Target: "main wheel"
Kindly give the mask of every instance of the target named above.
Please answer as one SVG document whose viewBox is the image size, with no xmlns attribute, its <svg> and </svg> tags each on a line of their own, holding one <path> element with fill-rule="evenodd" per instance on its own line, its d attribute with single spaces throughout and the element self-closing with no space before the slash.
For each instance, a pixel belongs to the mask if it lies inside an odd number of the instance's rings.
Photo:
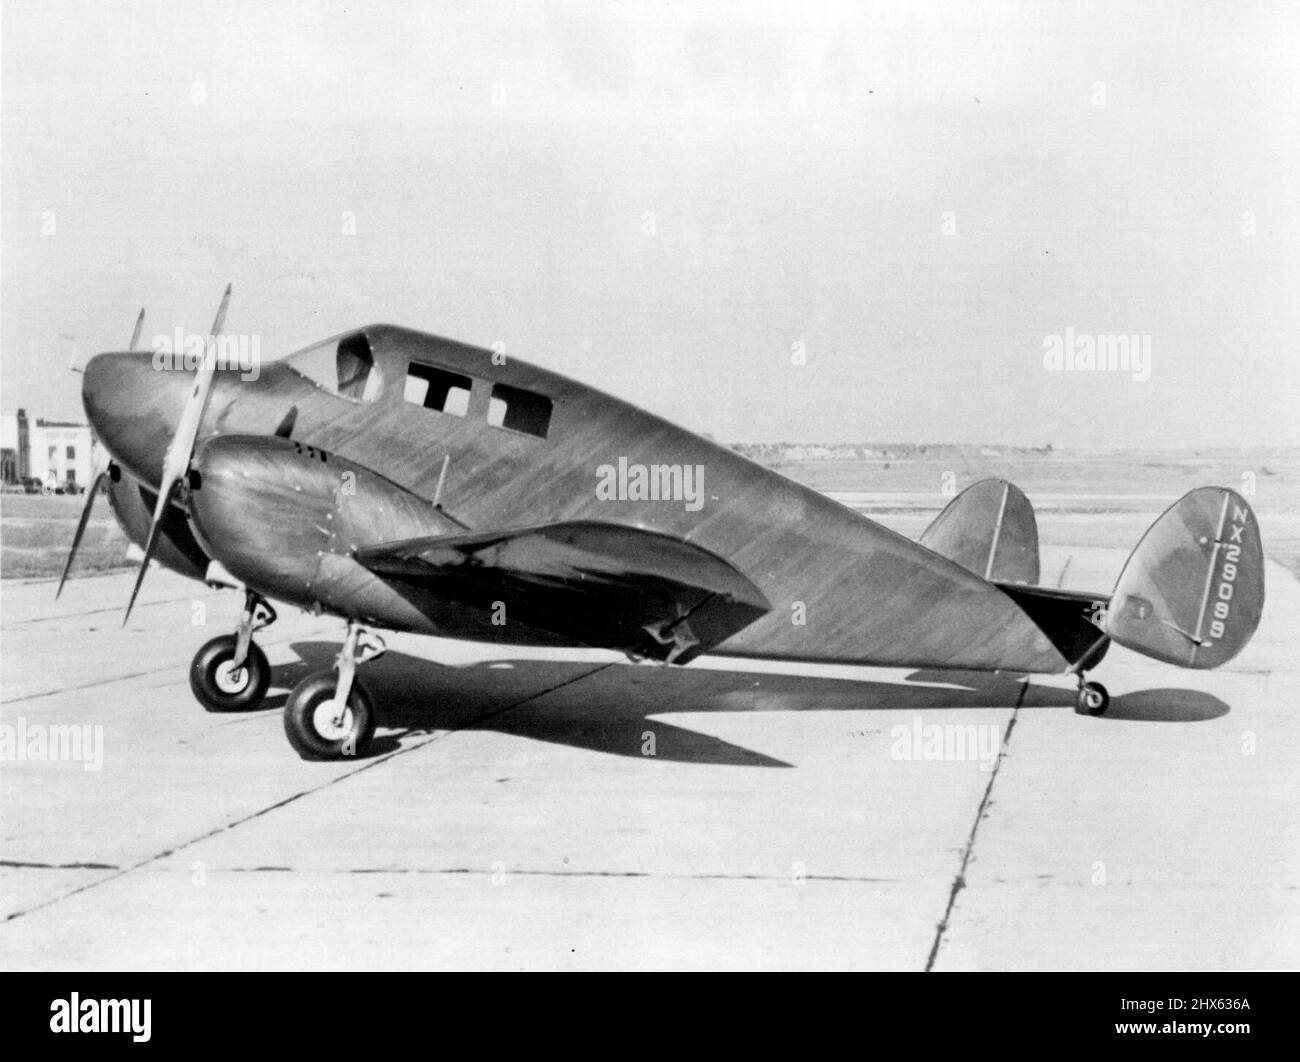
<svg viewBox="0 0 1300 1062">
<path fill-rule="evenodd" d="M 368 694 L 355 678 L 341 719 L 335 719 L 333 702 L 337 688 L 338 676 L 332 669 L 309 674 L 290 693 L 284 709 L 284 728 L 290 744 L 304 759 L 321 760 L 346 758 L 360 755 L 372 739 L 375 726 L 373 709 Z"/>
<path fill-rule="evenodd" d="M 251 642 L 243 665 L 237 668 L 233 666 L 236 643 L 235 634 L 213 638 L 197 652 L 192 662 L 190 672 L 190 685 L 195 697 L 208 711 L 221 712 L 244 710 L 256 707 L 265 697 L 270 682 L 271 670 L 265 654 L 256 644 Z"/>
<path fill-rule="evenodd" d="M 1077 696 L 1076 711 L 1080 714 L 1088 714 L 1092 716 L 1101 716 L 1107 711 L 1109 704 L 1109 695 L 1105 687 L 1099 683 L 1090 681 L 1083 684 L 1080 688 Z"/>
</svg>

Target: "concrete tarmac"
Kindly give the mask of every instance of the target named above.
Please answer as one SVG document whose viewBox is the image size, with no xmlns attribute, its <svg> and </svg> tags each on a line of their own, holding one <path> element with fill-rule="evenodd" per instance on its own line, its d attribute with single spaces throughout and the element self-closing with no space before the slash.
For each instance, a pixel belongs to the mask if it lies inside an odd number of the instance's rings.
<svg viewBox="0 0 1300 1062">
<path fill-rule="evenodd" d="M 1071 680 L 702 659 L 682 669 L 630 664 L 614 653 L 521 650 L 388 635 L 389 654 L 360 672 L 379 709 L 378 741 L 365 759 L 307 764 L 286 743 L 280 713 L 286 690 L 336 651 L 342 624 L 288 609 L 259 639 L 276 671 L 267 705 L 242 715 L 205 713 L 188 690 L 188 662 L 204 640 L 233 629 L 240 599 L 155 570 L 125 631 L 119 628 L 131 574 L 77 579 L 55 604 L 52 582 L 5 583 L 0 598 L 0 724 L 12 728 L 0 776 L 0 965 L 8 969 L 1051 969 L 1294 969 L 1300 962 L 1300 821 L 1297 816 L 1300 588 L 1291 573 L 1270 562 L 1264 620 L 1251 646 L 1222 671 L 1184 672 L 1114 647 L 1095 675 L 1113 694 L 1107 717 L 1076 716 Z M 1111 587 L 1128 550 L 1045 547 L 1043 583 L 1104 590 Z M 79 759 L 42 759 L 35 735 L 89 726 Z"/>
</svg>

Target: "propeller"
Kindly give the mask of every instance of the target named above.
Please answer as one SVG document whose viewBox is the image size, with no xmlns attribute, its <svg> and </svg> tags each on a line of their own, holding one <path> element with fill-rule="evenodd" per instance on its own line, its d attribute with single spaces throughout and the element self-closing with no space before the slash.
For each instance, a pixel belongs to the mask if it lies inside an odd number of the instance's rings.
<svg viewBox="0 0 1300 1062">
<path fill-rule="evenodd" d="M 129 348 L 130 351 L 136 351 L 143 326 L 145 318 L 145 308 L 142 307 L 137 318 L 133 332 Z"/>
<path fill-rule="evenodd" d="M 56 600 L 60 597 L 91 514 L 95 498 L 109 476 L 108 466 L 96 474 L 86 492 L 86 498 L 55 596 Z"/>
<path fill-rule="evenodd" d="M 140 567 L 123 620 L 123 627 L 129 618 L 160 535 L 163 517 L 175 489 L 187 472 L 215 374 L 215 343 L 223 328 L 231 293 L 231 285 L 227 284 L 206 344 L 203 358 L 196 370 L 193 388 L 182 411 L 175 434 L 164 456 L 161 479 L 154 512 Z"/>
<path fill-rule="evenodd" d="M 95 456 L 94 470 L 95 474 L 86 492 L 86 498 L 56 592 L 56 601 L 60 597 L 90 517 L 96 496 L 109 480 L 116 480 L 121 473 L 107 456 L 103 448 L 92 451 Z M 142 330 L 145 317 L 145 310 L 142 306 L 137 318 L 128 350 L 136 351 Z"/>
</svg>

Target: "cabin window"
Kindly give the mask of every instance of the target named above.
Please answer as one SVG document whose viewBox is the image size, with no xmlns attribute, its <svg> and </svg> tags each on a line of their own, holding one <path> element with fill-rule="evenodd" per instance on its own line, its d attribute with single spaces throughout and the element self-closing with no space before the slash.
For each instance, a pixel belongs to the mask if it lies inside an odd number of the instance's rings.
<svg viewBox="0 0 1300 1062">
<path fill-rule="evenodd" d="M 403 397 L 408 402 L 463 418 L 468 411 L 472 385 L 470 377 L 428 365 L 413 362 L 409 365 Z"/>
<path fill-rule="evenodd" d="M 312 346 L 289 356 L 286 363 L 295 371 L 328 392 L 356 401 L 371 402 L 378 396 L 381 382 L 367 337 L 363 331 Z"/>
<path fill-rule="evenodd" d="M 494 384 L 489 403 L 488 424 L 543 438 L 547 436 L 552 410 L 552 401 L 545 396 L 503 384 Z"/>
</svg>

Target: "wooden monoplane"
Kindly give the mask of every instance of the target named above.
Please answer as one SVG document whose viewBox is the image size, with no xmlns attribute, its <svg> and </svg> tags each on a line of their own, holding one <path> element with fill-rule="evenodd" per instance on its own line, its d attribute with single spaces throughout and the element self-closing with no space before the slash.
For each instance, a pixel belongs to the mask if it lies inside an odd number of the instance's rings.
<svg viewBox="0 0 1300 1062">
<path fill-rule="evenodd" d="M 155 352 L 132 350 L 95 356 L 84 369 L 83 402 L 92 427 L 110 460 L 91 490 L 63 573 L 66 579 L 99 486 L 106 485 L 113 512 L 143 556 L 127 615 L 151 560 L 206 583 L 242 589 L 245 604 L 236 630 L 204 644 L 191 663 L 191 686 L 198 700 L 214 712 L 250 708 L 263 701 L 272 672 L 253 635 L 276 617 L 270 599 L 341 617 L 347 628 L 335 667 L 307 675 L 289 695 L 283 712 L 288 739 L 304 758 L 359 755 L 374 733 L 376 711 L 355 670 L 384 650 L 375 628 L 512 644 L 601 647 L 680 667 L 704 652 L 739 657 L 1077 676 L 1079 711 L 1100 716 L 1109 704 L 1105 687 L 1085 679 L 1113 642 L 1182 668 L 1214 668 L 1237 654 L 1257 628 L 1264 599 L 1262 546 L 1254 514 L 1244 498 L 1223 486 L 1194 489 L 1170 507 L 1137 543 L 1111 595 L 1039 587 L 1038 527 L 1026 495 L 1004 480 L 981 480 L 953 499 L 917 543 L 736 453 L 584 384 L 492 351 L 385 324 L 360 328 L 259 367 L 256 376 L 221 351 L 228 287 L 211 332 L 192 368 Z"/>
</svg>

